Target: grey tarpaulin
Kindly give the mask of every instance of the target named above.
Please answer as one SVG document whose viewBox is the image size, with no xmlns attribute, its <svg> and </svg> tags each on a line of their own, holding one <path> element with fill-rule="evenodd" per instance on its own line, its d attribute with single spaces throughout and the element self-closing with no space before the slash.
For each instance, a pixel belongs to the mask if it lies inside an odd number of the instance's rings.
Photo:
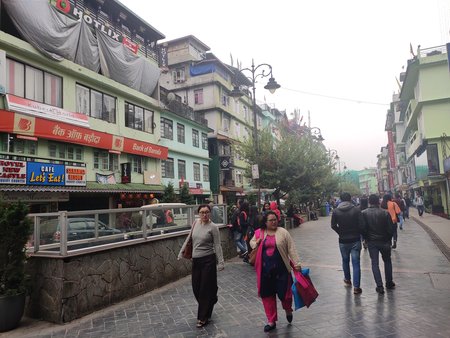
<svg viewBox="0 0 450 338">
<path fill-rule="evenodd" d="M 99 54 L 96 40 L 92 32 L 86 24 L 82 20 L 76 21 L 61 13 L 49 4 L 48 0 L 23 0 L 19 1 L 11 0 L 2 0 L 3 3 L 10 17 L 19 31 L 26 40 L 42 53 L 55 60 L 60 61 L 64 58 L 79 64 L 96 72 L 100 70 Z"/>
<path fill-rule="evenodd" d="M 83 66 L 96 72 L 100 69 L 104 75 L 118 82 L 135 89 L 147 95 L 151 95 L 157 84 L 160 74 L 160 70 L 157 65 L 150 62 L 146 59 L 133 53 L 122 44 L 110 38 L 97 29 L 96 33 L 97 37 L 83 20 L 75 20 L 61 13 L 46 0 L 1 0 L 7 12 L 24 39 L 49 58 L 59 61 L 67 59 Z"/>
</svg>

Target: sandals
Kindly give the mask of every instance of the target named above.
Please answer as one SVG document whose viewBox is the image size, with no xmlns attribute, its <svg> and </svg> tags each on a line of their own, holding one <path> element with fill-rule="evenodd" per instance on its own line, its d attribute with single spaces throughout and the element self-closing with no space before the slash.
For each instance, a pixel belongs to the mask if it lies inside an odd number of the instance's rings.
<svg viewBox="0 0 450 338">
<path fill-rule="evenodd" d="M 197 328 L 201 328 L 207 325 L 208 323 L 207 319 L 206 321 L 204 321 L 198 320 L 196 326 Z"/>
</svg>

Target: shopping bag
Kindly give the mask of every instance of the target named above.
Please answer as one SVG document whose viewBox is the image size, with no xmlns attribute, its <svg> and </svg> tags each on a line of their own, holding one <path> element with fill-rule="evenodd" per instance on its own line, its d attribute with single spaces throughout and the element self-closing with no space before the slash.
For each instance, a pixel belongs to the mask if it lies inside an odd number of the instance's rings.
<svg viewBox="0 0 450 338">
<path fill-rule="evenodd" d="M 302 299 L 298 290 L 297 291 L 296 283 L 297 285 L 297 281 L 294 276 L 293 279 L 293 283 L 291 287 L 294 300 L 294 306 L 295 310 L 297 310 L 305 306 L 305 304 Z M 309 273 L 309 268 L 302 268 L 302 274 L 304 275 L 308 275 Z"/>
<path fill-rule="evenodd" d="M 309 274 L 303 274 L 303 268 L 301 272 L 297 271 L 293 269 L 294 276 L 297 282 L 295 283 L 297 291 L 302 299 L 306 307 L 308 307 L 316 300 L 319 295 L 312 282 Z M 294 265 L 291 261 L 291 266 L 294 267 Z"/>
</svg>

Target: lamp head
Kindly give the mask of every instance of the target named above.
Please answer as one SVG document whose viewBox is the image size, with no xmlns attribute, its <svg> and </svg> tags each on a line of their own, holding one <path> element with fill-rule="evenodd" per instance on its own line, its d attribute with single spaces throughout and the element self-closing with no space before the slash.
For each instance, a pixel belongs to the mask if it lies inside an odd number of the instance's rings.
<svg viewBox="0 0 450 338">
<path fill-rule="evenodd" d="M 269 90 L 269 92 L 273 94 L 277 89 L 281 87 L 275 80 L 273 77 L 270 77 L 268 82 L 264 88 L 268 90 Z"/>
<path fill-rule="evenodd" d="M 234 86 L 233 90 L 229 93 L 229 97 L 230 96 L 236 101 L 245 94 L 240 90 L 238 86 Z"/>
</svg>

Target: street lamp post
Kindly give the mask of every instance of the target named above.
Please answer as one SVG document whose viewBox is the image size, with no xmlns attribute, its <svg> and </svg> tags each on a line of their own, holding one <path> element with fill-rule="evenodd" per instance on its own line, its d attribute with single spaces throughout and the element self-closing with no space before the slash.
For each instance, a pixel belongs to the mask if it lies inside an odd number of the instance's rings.
<svg viewBox="0 0 450 338">
<path fill-rule="evenodd" d="M 262 78 L 269 77 L 268 83 L 263 87 L 273 94 L 280 86 L 274 79 L 271 65 L 264 63 L 255 66 L 253 58 L 252 63 L 250 68 L 237 69 L 242 73 L 247 72 L 251 75 L 247 78 L 251 81 L 252 93 L 252 105 L 254 120 L 254 131 L 254 142 L 256 153 L 256 162 L 258 162 L 260 149 L 259 148 L 257 116 L 256 91 L 256 84 L 258 78 Z M 235 85 L 229 96 L 233 97 L 236 100 L 244 95 L 240 89 L 238 85 Z M 260 198 L 261 196 L 259 179 L 258 177 L 258 199 L 257 203 L 258 207 L 258 210 L 260 210 Z"/>
<path fill-rule="evenodd" d="M 325 140 L 322 135 L 321 130 L 320 128 L 316 127 L 311 127 L 313 128 L 309 128 L 310 135 L 318 140 L 319 142 L 323 142 Z"/>
<path fill-rule="evenodd" d="M 328 155 L 330 159 L 330 161 L 332 160 L 336 160 L 338 163 L 338 171 L 340 174 L 340 157 L 338 155 L 337 150 L 333 149 L 328 149 Z"/>
</svg>

